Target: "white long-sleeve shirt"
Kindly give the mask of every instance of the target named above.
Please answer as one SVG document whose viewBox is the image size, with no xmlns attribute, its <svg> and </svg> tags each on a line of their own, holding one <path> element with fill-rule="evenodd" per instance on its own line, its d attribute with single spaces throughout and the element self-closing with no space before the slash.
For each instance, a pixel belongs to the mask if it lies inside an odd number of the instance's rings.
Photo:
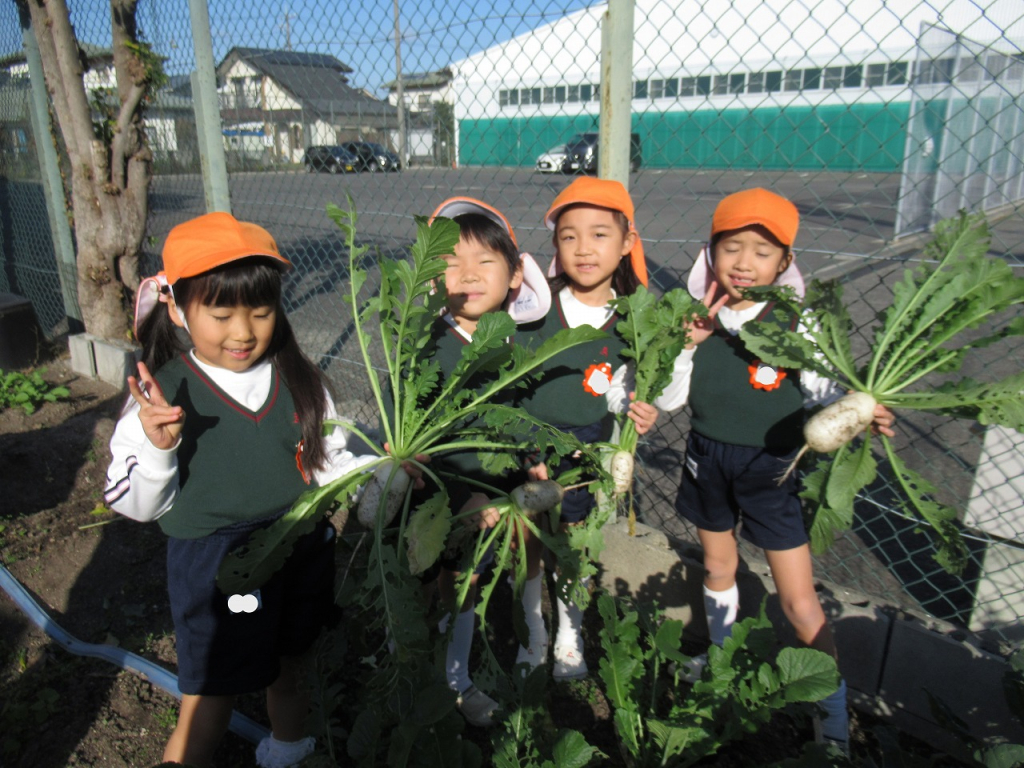
<svg viewBox="0 0 1024 768">
<path fill-rule="evenodd" d="M 108 468 L 105 501 L 115 511 L 139 522 L 152 522 L 171 509 L 178 495 L 179 485 L 177 450 L 180 443 L 167 450 L 156 448 L 146 436 L 139 418 L 140 405 L 131 398 L 123 410 L 110 442 L 112 460 Z M 272 378 L 272 366 L 267 360 L 239 373 L 200 362 L 192 352 L 191 359 L 200 369 L 233 399 L 250 410 L 256 410 L 268 399 Z M 313 472 L 315 485 L 322 485 L 377 458 L 373 455 L 357 456 L 348 450 L 346 432 L 336 427 L 325 439 L 327 461 L 324 468 Z M 332 399 L 325 389 L 325 419 L 338 418 Z"/>
<path fill-rule="evenodd" d="M 693 360 L 696 347 L 683 351 L 676 360 L 672 383 L 658 400 L 659 406 L 667 410 L 679 408 L 687 403 L 693 366 Z M 843 394 L 834 381 L 823 377 L 813 371 L 801 370 L 799 379 L 805 407 L 828 404 Z M 762 302 L 746 309 L 737 311 L 723 306 L 716 315 L 721 326 L 732 335 L 736 337 L 744 324 L 756 318 L 764 309 L 766 303 Z M 801 324 L 797 330 L 806 333 L 805 327 Z"/>
</svg>

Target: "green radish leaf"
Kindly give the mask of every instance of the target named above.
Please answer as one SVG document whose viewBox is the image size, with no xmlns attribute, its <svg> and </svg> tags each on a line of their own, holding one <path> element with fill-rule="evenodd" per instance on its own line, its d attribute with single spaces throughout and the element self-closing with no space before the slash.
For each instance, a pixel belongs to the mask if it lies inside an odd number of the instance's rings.
<svg viewBox="0 0 1024 768">
<path fill-rule="evenodd" d="M 553 764 L 559 768 L 584 768 L 600 753 L 598 749 L 588 744 L 584 736 L 576 730 L 561 730 L 552 750 Z"/>
<path fill-rule="evenodd" d="M 826 499 L 826 490 L 835 456 L 819 459 L 814 470 L 803 477 L 803 489 L 799 495 L 808 502 L 807 506 L 811 520 L 809 535 L 812 552 L 819 554 L 826 552 L 833 545 L 836 533 L 847 530 L 852 526 L 854 511 L 852 505 L 837 509 L 830 507 Z"/>
<path fill-rule="evenodd" d="M 985 748 L 976 753 L 976 758 L 981 760 L 986 768 L 1020 768 L 1024 763 L 1024 745 L 1016 744 L 1000 744 Z"/>
<path fill-rule="evenodd" d="M 895 453 L 887 439 L 883 438 L 889 460 L 897 480 L 907 499 L 905 506 L 907 513 L 925 520 L 930 526 L 929 530 L 938 550 L 934 558 L 944 569 L 953 574 L 961 573 L 968 560 L 968 551 L 956 523 L 957 515 L 955 510 L 939 503 L 928 497 L 935 493 L 935 488 L 917 473 L 909 468 Z"/>
<path fill-rule="evenodd" d="M 356 490 L 369 476 L 365 467 L 361 467 L 323 486 L 306 491 L 296 501 L 288 512 L 266 528 L 255 531 L 244 545 L 232 551 L 223 561 L 218 571 L 217 584 L 224 594 L 246 594 L 266 583 L 273 574 L 282 567 L 290 555 L 295 541 L 300 537 L 313 530 L 320 517 L 335 503 L 345 504 Z"/>
<path fill-rule="evenodd" d="M 913 393 L 900 393 L 887 399 L 888 404 L 894 407 L 904 407 L 919 410 L 933 410 L 959 417 L 975 419 L 984 425 L 999 425 L 1024 432 L 1024 371 L 993 383 L 979 383 L 967 378 L 956 382 L 949 382 L 929 392 Z"/>
<path fill-rule="evenodd" d="M 419 506 L 411 515 L 404 534 L 407 544 L 407 554 L 410 573 L 415 575 L 422 573 L 435 563 L 442 553 L 451 527 L 451 511 L 449 507 L 447 495 L 443 489 Z"/>
<path fill-rule="evenodd" d="M 645 723 L 663 761 L 661 764 L 672 764 L 671 759 L 683 754 L 694 742 L 702 740 L 708 736 L 708 732 L 701 727 L 677 725 L 653 718 L 645 719 Z"/>
<path fill-rule="evenodd" d="M 851 449 L 846 444 L 837 451 L 828 476 L 825 497 L 829 507 L 839 510 L 850 509 L 850 521 L 852 525 L 852 508 L 855 497 L 862 489 L 874 481 L 876 474 L 876 463 L 871 451 L 870 439 L 861 439 L 858 449 Z"/>
<path fill-rule="evenodd" d="M 807 648 L 790 648 L 781 649 L 777 659 L 777 664 L 781 682 L 785 689 L 784 694 L 786 702 L 807 701 L 820 701 L 838 689 L 839 676 L 835 660 L 826 653 Z"/>
</svg>

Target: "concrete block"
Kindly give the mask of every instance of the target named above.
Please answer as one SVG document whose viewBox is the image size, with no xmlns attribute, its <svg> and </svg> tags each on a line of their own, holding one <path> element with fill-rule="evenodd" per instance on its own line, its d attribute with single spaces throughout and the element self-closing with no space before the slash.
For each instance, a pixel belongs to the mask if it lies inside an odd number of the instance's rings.
<svg viewBox="0 0 1024 768">
<path fill-rule="evenodd" d="M 646 602 L 656 602 L 669 618 L 681 620 L 688 633 L 695 629 L 706 638 L 706 628 L 694 626 L 696 618 L 702 626 L 704 619 L 702 607 L 695 616 L 693 607 L 702 604 L 703 569 L 698 562 L 681 558 L 664 534 L 639 522 L 636 526 L 636 535 L 630 537 L 626 521 L 609 523 L 604 529 L 605 548 L 599 560 L 601 570 L 598 579 L 599 585 L 612 594 L 620 596 L 631 596 Z"/>
<path fill-rule="evenodd" d="M 135 371 L 135 364 L 138 347 L 125 342 L 106 340 L 94 338 L 92 347 L 96 365 L 96 377 L 105 382 L 117 387 L 124 387 L 127 376 Z"/>
<path fill-rule="evenodd" d="M 974 607 L 971 614 L 970 629 L 981 634 L 992 632 L 1006 641 L 1018 643 L 1024 640 L 1024 626 L 1017 617 L 1024 616 L 1024 551 L 1000 540 L 994 540 L 987 543 L 977 584 Z"/>
<path fill-rule="evenodd" d="M 996 425 L 986 428 L 981 456 L 978 461 L 975 478 L 964 519 L 965 525 L 1007 540 L 1024 542 L 1024 508 L 1021 504 L 1021 499 L 1024 495 L 1024 435 L 1009 428 Z"/>
<path fill-rule="evenodd" d="M 1024 729 L 1008 709 L 1003 693 L 1002 678 L 1007 666 L 1002 658 L 985 652 L 955 636 L 939 632 L 916 619 L 901 618 L 894 620 L 882 678 L 881 694 L 890 708 L 911 716 L 904 719 L 908 730 L 914 735 L 933 733 L 939 727 L 931 715 L 927 692 L 945 702 L 967 725 L 974 737 L 983 740 L 1008 740 L 1015 743 L 1024 743 Z"/>
<path fill-rule="evenodd" d="M 96 378 L 96 364 L 93 349 L 93 335 L 85 333 L 74 335 L 69 336 L 68 340 L 71 363 L 71 369 L 77 374 L 91 378 Z"/>
</svg>

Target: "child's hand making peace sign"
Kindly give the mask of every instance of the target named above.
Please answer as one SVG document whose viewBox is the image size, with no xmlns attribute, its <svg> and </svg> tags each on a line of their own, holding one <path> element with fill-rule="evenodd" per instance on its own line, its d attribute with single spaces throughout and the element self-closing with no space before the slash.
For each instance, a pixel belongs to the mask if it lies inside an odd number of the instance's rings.
<svg viewBox="0 0 1024 768">
<path fill-rule="evenodd" d="M 140 407 L 139 418 L 147 437 L 156 448 L 166 450 L 174 447 L 178 442 L 185 417 L 184 410 L 179 406 L 172 406 L 168 404 L 159 385 L 143 362 L 138 363 L 139 378 L 129 376 L 127 380 L 130 393 Z"/>
<path fill-rule="evenodd" d="M 713 333 L 714 325 L 714 318 L 729 299 L 729 294 L 723 290 L 721 297 L 715 300 L 715 295 L 719 287 L 717 281 L 712 280 L 702 301 L 708 311 L 707 317 L 699 318 L 689 325 L 689 333 L 690 339 L 685 349 L 691 349 L 708 338 Z"/>
</svg>

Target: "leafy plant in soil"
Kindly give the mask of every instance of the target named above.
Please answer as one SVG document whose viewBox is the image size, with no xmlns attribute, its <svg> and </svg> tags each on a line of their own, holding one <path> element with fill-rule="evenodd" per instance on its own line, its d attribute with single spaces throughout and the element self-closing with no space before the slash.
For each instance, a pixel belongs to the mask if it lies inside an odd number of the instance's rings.
<svg viewBox="0 0 1024 768">
<path fill-rule="evenodd" d="M 749 296 L 763 299 L 772 296 L 789 312 L 802 311 L 807 332 L 789 331 L 767 322 L 746 324 L 740 335 L 749 350 L 773 365 L 813 371 L 834 380 L 852 393 L 809 419 L 804 433 L 809 448 L 827 454 L 805 478 L 803 495 L 812 505 L 811 545 L 818 554 L 832 545 L 835 533 L 852 526 L 854 497 L 877 476 L 870 432 L 859 443 L 849 442 L 869 425 L 875 402 L 893 408 L 936 412 L 1024 431 L 1024 371 L 995 382 L 978 382 L 966 377 L 951 378 L 961 367 L 968 352 L 1024 332 L 1024 317 L 1006 312 L 1024 301 L 1024 278 L 1016 277 L 1004 260 L 986 257 L 990 239 L 983 216 L 962 215 L 937 224 L 933 240 L 926 246 L 920 267 L 904 271 L 903 279 L 893 287 L 893 304 L 879 315 L 868 360 L 858 364 L 851 347 L 852 322 L 837 283 L 813 282 L 801 307 L 791 290 L 769 287 L 750 290 Z M 881 448 L 905 501 L 901 514 L 924 521 L 937 546 L 936 560 L 950 572 L 960 572 L 967 561 L 966 549 L 956 525 L 956 510 L 933 499 L 935 488 L 900 459 L 888 437 L 880 436 Z M 926 387 L 926 381 L 945 374 L 946 382 Z M 823 421 L 824 438 L 816 435 Z"/>
<path fill-rule="evenodd" d="M 0 410 L 10 407 L 21 407 L 26 414 L 31 414 L 45 402 L 55 402 L 59 399 L 69 397 L 69 390 L 62 386 L 53 387 L 42 376 L 46 369 L 41 369 L 27 373 L 12 371 L 5 372 L 0 368 Z"/>
<path fill-rule="evenodd" d="M 597 602 L 604 624 L 600 638 L 605 654 L 600 663 L 600 674 L 614 709 L 614 722 L 623 756 L 630 768 L 653 766 L 688 767 L 719 751 L 726 743 L 756 731 L 767 723 L 773 711 L 794 703 L 820 701 L 838 688 L 839 675 L 833 657 L 812 649 L 784 648 L 776 654 L 776 640 L 762 603 L 760 615 L 738 622 L 722 647 L 711 645 L 708 665 L 701 679 L 681 698 L 679 679 L 666 671 L 671 663 L 679 665 L 690 660 L 679 651 L 683 622 L 662 619 L 657 609 L 603 594 Z"/>
</svg>

